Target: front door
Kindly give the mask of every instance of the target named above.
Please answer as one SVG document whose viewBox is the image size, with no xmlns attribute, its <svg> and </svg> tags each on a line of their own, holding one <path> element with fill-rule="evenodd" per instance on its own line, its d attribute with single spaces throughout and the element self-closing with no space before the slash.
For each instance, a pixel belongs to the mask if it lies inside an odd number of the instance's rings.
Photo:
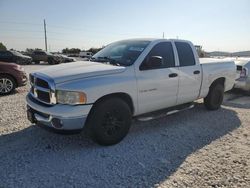
<svg viewBox="0 0 250 188">
<path fill-rule="evenodd" d="M 138 91 L 138 105 L 140 114 L 149 112 L 169 107 L 175 105 L 177 100 L 178 86 L 178 80 L 179 78 L 177 73 L 179 69 L 175 65 L 175 60 L 172 46 L 171 42 L 160 42 L 155 45 L 151 50 L 142 63 L 139 68 L 136 72 Z M 160 66 L 156 66 L 152 64 L 157 62 L 151 62 L 155 59 L 161 59 L 162 61 Z"/>
</svg>

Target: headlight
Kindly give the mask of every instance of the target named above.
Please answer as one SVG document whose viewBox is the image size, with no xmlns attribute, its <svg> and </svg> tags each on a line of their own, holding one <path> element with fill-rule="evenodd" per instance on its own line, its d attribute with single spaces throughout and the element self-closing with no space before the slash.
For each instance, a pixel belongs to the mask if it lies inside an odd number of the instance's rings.
<svg viewBox="0 0 250 188">
<path fill-rule="evenodd" d="M 24 68 L 19 65 L 18 65 L 13 69 L 15 69 L 19 71 L 24 71 Z"/>
<path fill-rule="evenodd" d="M 85 104 L 87 100 L 86 94 L 82 92 L 72 91 L 57 90 L 56 93 L 57 102 L 61 104 L 68 104 L 72 105 L 81 104 Z"/>
</svg>

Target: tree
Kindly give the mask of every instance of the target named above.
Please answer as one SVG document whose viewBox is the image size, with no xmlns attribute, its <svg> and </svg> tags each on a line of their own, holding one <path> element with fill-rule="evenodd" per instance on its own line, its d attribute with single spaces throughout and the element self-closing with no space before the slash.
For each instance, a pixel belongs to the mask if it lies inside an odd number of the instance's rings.
<svg viewBox="0 0 250 188">
<path fill-rule="evenodd" d="M 66 48 L 62 50 L 62 53 L 67 54 L 79 54 L 81 50 L 78 48 L 74 48 L 68 49 L 70 48 Z"/>
<path fill-rule="evenodd" d="M 93 52 L 91 53 L 95 54 L 101 50 L 102 49 L 103 49 L 103 47 L 101 48 L 91 48 L 87 51 L 89 52 Z"/>
<path fill-rule="evenodd" d="M 6 46 L 2 43 L 0 41 L 0 50 L 7 50 Z"/>
</svg>

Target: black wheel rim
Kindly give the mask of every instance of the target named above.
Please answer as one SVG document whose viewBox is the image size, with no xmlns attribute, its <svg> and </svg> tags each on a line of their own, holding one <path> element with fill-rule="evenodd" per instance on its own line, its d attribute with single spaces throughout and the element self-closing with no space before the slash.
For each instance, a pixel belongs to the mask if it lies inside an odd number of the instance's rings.
<svg viewBox="0 0 250 188">
<path fill-rule="evenodd" d="M 114 110 L 113 111 L 107 112 L 105 113 L 104 120 L 102 126 L 103 126 L 104 132 L 107 136 L 113 136 L 118 134 L 121 130 L 124 124 L 124 120 L 123 119 L 118 113 L 118 111 Z"/>
</svg>

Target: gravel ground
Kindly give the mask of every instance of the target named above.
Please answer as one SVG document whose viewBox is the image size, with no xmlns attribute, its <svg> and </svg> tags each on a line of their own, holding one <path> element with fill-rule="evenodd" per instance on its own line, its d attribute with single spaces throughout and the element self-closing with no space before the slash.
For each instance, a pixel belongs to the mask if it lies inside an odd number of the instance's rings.
<svg viewBox="0 0 250 188">
<path fill-rule="evenodd" d="M 120 144 L 108 147 L 98 146 L 83 134 L 71 135 L 61 135 L 52 133 L 30 124 L 26 119 L 25 108 L 25 96 L 28 90 L 28 86 L 17 89 L 16 94 L 0 97 L 0 187 L 120 187 L 245 187 L 250 187 L 250 97 L 244 97 L 245 102 L 233 102 L 241 99 L 240 95 L 228 95 L 223 107 L 217 111 L 207 111 L 199 101 L 193 109 L 159 119 L 146 122 L 134 121 L 129 134 Z M 27 73 L 42 66 L 26 66 Z"/>
</svg>

